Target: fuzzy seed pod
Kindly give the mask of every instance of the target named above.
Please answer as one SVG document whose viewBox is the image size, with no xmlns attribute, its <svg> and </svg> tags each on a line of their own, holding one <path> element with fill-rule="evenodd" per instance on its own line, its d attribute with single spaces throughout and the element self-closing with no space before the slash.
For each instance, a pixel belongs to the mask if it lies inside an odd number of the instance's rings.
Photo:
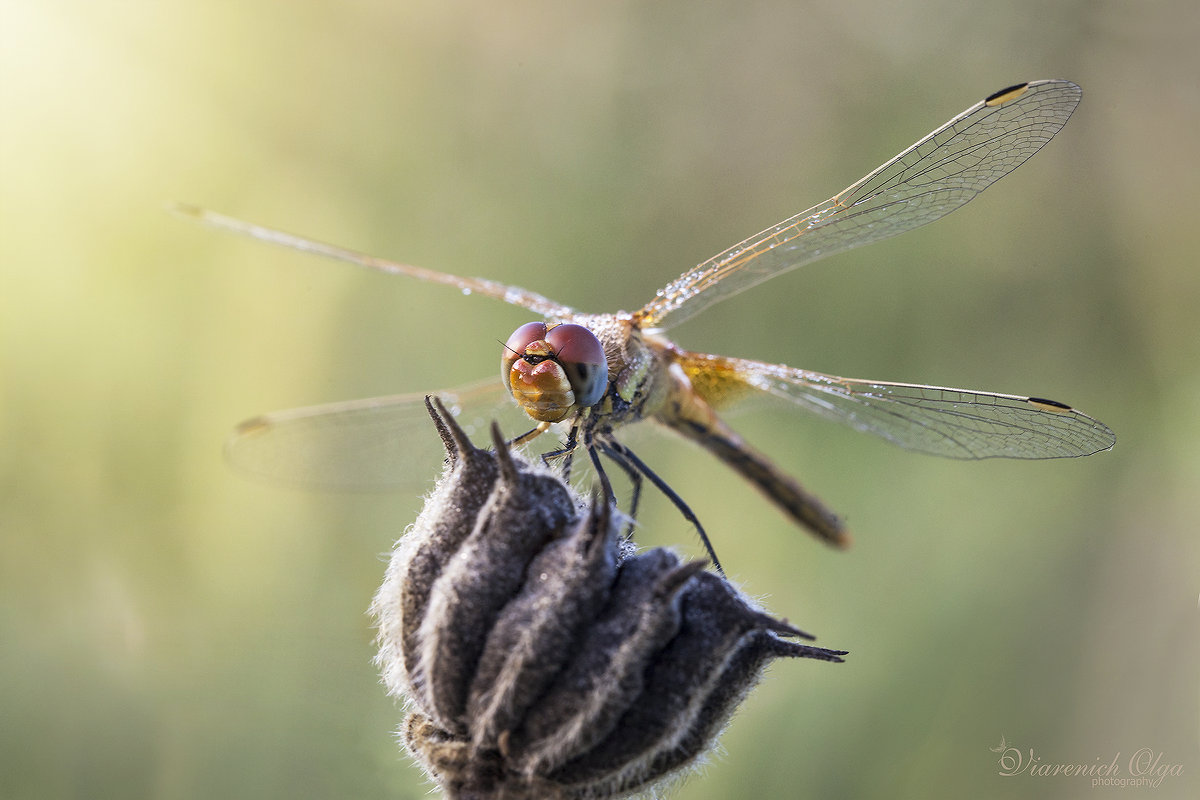
<svg viewBox="0 0 1200 800">
<path fill-rule="evenodd" d="M 770 660 L 786 656 L 838 661 L 844 653 L 788 641 L 809 635 L 758 610 L 722 577 L 703 570 L 704 562 L 683 563 L 671 552 L 657 548 L 637 555 L 618 533 L 624 522 L 608 497 L 582 501 L 556 473 L 512 454 L 495 428 L 491 452 L 475 447 L 439 402 L 427 405 L 448 453 L 446 470 L 415 523 L 398 544 L 371 610 L 379 624 L 379 665 L 390 693 L 406 698 L 410 711 L 401 731 L 405 746 L 454 800 L 623 797 L 645 790 L 680 771 L 706 752 Z"/>
</svg>

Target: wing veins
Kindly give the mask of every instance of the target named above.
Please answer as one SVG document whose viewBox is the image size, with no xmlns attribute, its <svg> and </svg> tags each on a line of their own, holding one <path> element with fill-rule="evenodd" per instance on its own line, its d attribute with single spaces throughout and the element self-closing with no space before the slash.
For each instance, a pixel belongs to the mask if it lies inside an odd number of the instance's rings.
<svg viewBox="0 0 1200 800">
<path fill-rule="evenodd" d="M 1108 449 L 1115 443 L 1115 435 L 1100 422 L 1075 409 L 1018 395 L 917 384 L 843 378 L 781 365 L 720 356 L 687 353 L 683 359 L 687 372 L 696 376 L 716 374 L 722 378 L 704 397 L 719 406 L 723 395 L 737 396 L 740 386 L 778 398 L 823 417 L 879 437 L 907 449 L 958 459 L 1010 458 L 1039 459 L 1082 456 Z"/>
<path fill-rule="evenodd" d="M 383 258 L 238 219 L 188 204 L 175 204 L 171 209 L 179 215 L 225 231 L 288 249 L 337 260 L 386 274 L 401 275 L 428 282 L 452 286 L 466 292 L 476 293 L 527 309 L 550 319 L 568 319 L 580 314 L 575 309 L 552 300 L 530 290 L 482 278 L 469 278 L 427 269 Z"/>
<path fill-rule="evenodd" d="M 663 288 L 635 317 L 647 328 L 665 329 L 682 322 L 712 304 L 763 281 L 827 255 L 883 239 L 931 222 L 959 207 L 1032 156 L 1058 132 L 1070 116 L 1081 95 L 1078 85 L 1065 81 L 1038 81 L 1023 85 L 1014 98 L 992 105 L 988 99 L 964 111 L 831 199 L 775 225 L 700 264 Z M 874 215 L 873 230 L 860 236 L 855 215 L 845 213 L 859 206 L 861 214 Z M 921 189 L 940 181 L 945 184 L 932 191 L 946 191 L 945 207 L 928 207 L 932 194 Z M 800 243 L 768 256 L 773 251 L 805 234 Z M 893 201 L 878 202 L 889 190 L 902 194 Z M 915 210 L 908 216 L 896 206 L 911 204 Z M 792 228 L 795 232 L 781 239 Z"/>
<path fill-rule="evenodd" d="M 1054 428 L 1024 424 L 1027 414 L 1049 413 L 996 403 L 979 403 L 969 402 L 969 406 L 990 406 L 1009 409 L 1021 415 L 1013 419 L 1000 421 L 956 409 L 925 405 L 920 399 L 903 396 L 888 396 L 850 390 L 846 393 L 849 398 L 860 402 L 861 406 L 876 414 L 884 414 L 917 426 L 938 438 L 943 438 L 953 443 L 965 453 L 972 454 L 973 449 L 969 442 L 970 437 L 983 435 L 990 439 L 1005 439 L 1032 435 L 1042 439 L 1049 439 L 1065 447 L 1072 444 L 1071 440 Z M 969 424 L 951 424 L 954 418 L 1000 427 L 984 433 Z M 983 392 L 969 391 L 974 397 L 1009 398 Z M 904 414 L 892 405 L 916 409 L 917 414 Z M 891 405 L 879 405 L 859 400 L 864 397 Z M 952 435 L 951 431 L 960 431 L 968 435 L 964 438 Z M 945 424 L 933 424 L 928 418 Z M 953 390 L 966 394 L 966 390 Z M 966 459 L 978 456 L 968 455 Z"/>
</svg>

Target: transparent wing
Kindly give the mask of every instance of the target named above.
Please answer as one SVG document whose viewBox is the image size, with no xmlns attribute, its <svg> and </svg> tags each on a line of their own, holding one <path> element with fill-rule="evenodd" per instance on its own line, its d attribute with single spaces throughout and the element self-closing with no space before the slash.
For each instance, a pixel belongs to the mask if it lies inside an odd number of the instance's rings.
<svg viewBox="0 0 1200 800">
<path fill-rule="evenodd" d="M 1047 399 L 941 387 L 843 378 L 785 366 L 747 360 L 689 353 L 682 356 L 680 362 L 698 392 L 716 408 L 754 393 L 768 393 L 827 418 L 880 437 L 906 449 L 956 459 L 1008 458 L 1041 459 L 1087 456 L 1114 447 L 1116 435 L 1102 423 L 1062 403 Z"/>
<path fill-rule="evenodd" d="M 381 258 L 240 220 L 187 204 L 177 204 L 171 207 L 174 212 L 186 218 L 198 221 L 213 227 L 268 243 L 299 251 L 346 262 L 369 269 L 390 274 L 402 275 L 424 281 L 452 286 L 468 294 L 475 293 L 501 300 L 507 303 L 523 307 L 549 319 L 565 320 L 577 316 L 580 312 L 529 290 L 479 278 L 467 278 L 434 271 Z"/>
<path fill-rule="evenodd" d="M 655 299 L 634 316 L 645 328 L 673 327 L 711 305 L 770 278 L 822 257 L 909 231 L 948 214 L 1030 158 L 1062 128 L 1081 99 L 1081 88 L 1068 81 L 1044 80 L 1003 89 L 959 115 L 836 196 L 746 240 L 704 262 L 659 291 Z"/>
<path fill-rule="evenodd" d="M 378 489 L 420 485 L 438 477 L 444 453 L 424 404 L 424 394 L 407 394 L 352 401 L 274 412 L 247 420 L 237 427 L 226 443 L 226 458 L 238 469 L 269 481 L 315 488 L 352 489 Z M 494 378 L 451 391 L 434 392 L 474 440 L 490 441 L 489 427 L 495 418 L 507 436 L 515 436 L 533 427 L 529 419 L 520 413 L 498 380 Z"/>
</svg>

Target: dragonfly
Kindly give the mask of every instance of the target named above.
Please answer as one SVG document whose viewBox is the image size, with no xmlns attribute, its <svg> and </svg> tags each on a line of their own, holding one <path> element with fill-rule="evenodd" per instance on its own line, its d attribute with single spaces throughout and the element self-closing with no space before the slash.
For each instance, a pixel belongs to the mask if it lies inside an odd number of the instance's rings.
<svg viewBox="0 0 1200 800">
<path fill-rule="evenodd" d="M 737 434 L 718 413 L 745 399 L 766 395 L 913 451 L 956 459 L 1044 459 L 1082 457 L 1113 448 L 1116 435 L 1104 424 L 1065 403 L 1040 397 L 844 377 L 748 359 L 686 351 L 664 333 L 722 300 L 810 262 L 917 228 L 948 214 L 1029 159 L 1062 129 L 1081 99 L 1081 88 L 1066 80 L 1040 80 L 1011 86 L 989 95 L 828 200 L 756 234 L 681 274 L 635 312 L 588 314 L 524 289 L 481 278 L 464 278 L 380 258 L 185 205 L 175 210 L 203 223 L 261 241 L 387 273 L 445 285 L 521 307 L 538 318 L 514 331 L 502 350 L 502 380 L 436 393 L 459 419 L 479 423 L 500 403 L 516 404 L 537 426 L 514 442 L 523 443 L 550 429 L 559 432 L 559 446 L 542 457 L 570 463 L 572 453 L 584 449 L 611 496 L 599 455 L 605 455 L 632 479 L 631 516 L 635 515 L 643 476 L 665 493 L 696 528 L 714 566 L 721 567 L 703 526 L 679 496 L 617 437 L 625 426 L 648 419 L 702 446 L 755 487 L 788 517 L 829 545 L 845 546 L 851 538 L 842 519 L 796 480 Z M 416 426 L 426 423 L 424 393 L 343 402 L 265 414 L 240 424 L 226 447 L 230 461 L 248 471 L 298 483 L 337 486 L 387 485 L 405 472 L 399 465 L 413 457 Z"/>
</svg>

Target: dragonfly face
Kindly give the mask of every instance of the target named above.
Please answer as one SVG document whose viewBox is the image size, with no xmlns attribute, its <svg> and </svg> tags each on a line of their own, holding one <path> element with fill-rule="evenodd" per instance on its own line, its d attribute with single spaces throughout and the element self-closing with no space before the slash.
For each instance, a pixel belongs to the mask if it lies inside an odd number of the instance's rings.
<svg viewBox="0 0 1200 800">
<path fill-rule="evenodd" d="M 369 256 L 186 206 L 178 209 L 183 214 L 250 237 L 386 272 L 452 286 L 526 308 L 547 320 L 524 325 L 508 340 L 503 358 L 504 386 L 539 426 L 536 433 L 563 422 L 569 431 L 561 456 L 582 444 L 598 466 L 597 451 L 605 453 L 630 475 L 645 475 L 676 500 L 694 522 L 681 500 L 614 437 L 623 425 L 650 418 L 703 446 L 756 486 L 787 515 L 831 544 L 845 544 L 846 534 L 838 518 L 794 480 L 732 432 L 715 411 L 747 395 L 771 394 L 796 406 L 916 451 L 960 459 L 1006 458 L 1037 459 L 1084 456 L 1112 448 L 1116 437 L 1105 425 L 1061 402 L 1028 396 L 838 377 L 776 364 L 690 352 L 665 339 L 662 332 L 729 296 L 814 260 L 916 228 L 950 213 L 1032 156 L 1061 129 L 1082 97 L 1078 85 L 1051 79 L 1002 89 L 960 114 L 832 198 L 751 237 L 679 276 L 636 313 L 584 314 L 534 292 L 478 278 L 463 278 Z M 251 471 L 306 484 L 375 486 L 404 480 L 417 426 L 426 426 L 423 395 L 406 395 L 281 412 L 249 420 L 234 435 L 227 450 L 233 462 Z M 504 388 L 496 386 L 438 393 L 464 419 L 476 408 L 488 415 Z"/>
<path fill-rule="evenodd" d="M 518 328 L 505 343 L 502 358 L 502 375 L 510 392 L 518 404 L 530 417 L 540 422 L 559 422 L 599 402 L 608 388 L 608 365 L 602 346 L 594 334 L 584 326 L 570 323 L 548 325 L 543 322 L 530 322 Z"/>
</svg>

